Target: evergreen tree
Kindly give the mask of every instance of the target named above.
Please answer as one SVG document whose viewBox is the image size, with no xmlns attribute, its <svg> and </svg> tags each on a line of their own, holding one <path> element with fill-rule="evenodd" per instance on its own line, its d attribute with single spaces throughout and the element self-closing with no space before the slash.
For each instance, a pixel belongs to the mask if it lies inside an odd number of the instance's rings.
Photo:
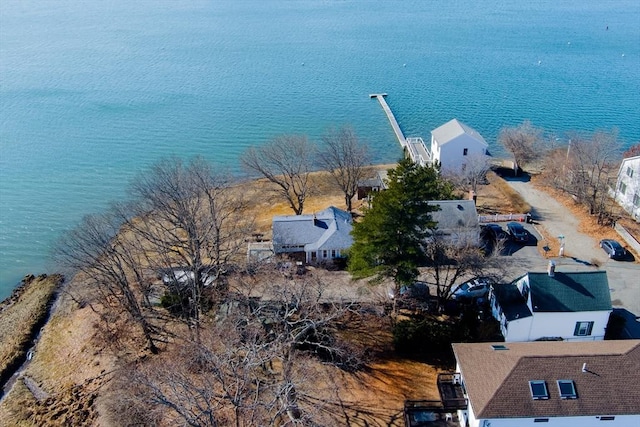
<svg viewBox="0 0 640 427">
<path fill-rule="evenodd" d="M 418 276 L 418 266 L 425 262 L 424 244 L 431 231 L 438 225 L 432 220 L 431 213 L 438 210 L 437 206 L 428 204 L 428 201 L 453 199 L 453 186 L 442 178 L 436 168 L 420 166 L 405 158 L 395 168 L 388 171 L 387 189 L 375 195 L 370 208 L 366 209 L 363 219 L 355 224 L 352 232 L 354 243 L 350 251 L 349 270 L 357 277 L 365 277 L 374 275 L 393 278 L 398 292 L 400 285 L 412 283 Z"/>
</svg>

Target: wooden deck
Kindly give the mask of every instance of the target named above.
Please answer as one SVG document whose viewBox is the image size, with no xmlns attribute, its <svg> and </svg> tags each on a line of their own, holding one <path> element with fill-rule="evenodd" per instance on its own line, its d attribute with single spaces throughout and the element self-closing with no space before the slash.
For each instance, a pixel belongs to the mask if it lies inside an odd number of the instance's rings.
<svg viewBox="0 0 640 427">
<path fill-rule="evenodd" d="M 369 94 L 370 98 L 376 98 L 381 105 L 385 113 L 400 144 L 403 149 L 407 147 L 407 142 L 405 137 L 396 119 L 389 106 L 384 98 L 388 94 L 384 93 L 378 94 Z"/>
</svg>

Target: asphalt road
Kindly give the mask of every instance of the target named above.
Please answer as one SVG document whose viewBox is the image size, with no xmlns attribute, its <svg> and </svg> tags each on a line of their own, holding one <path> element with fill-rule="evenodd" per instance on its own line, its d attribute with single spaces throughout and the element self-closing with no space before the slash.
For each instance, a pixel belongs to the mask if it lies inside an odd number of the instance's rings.
<svg viewBox="0 0 640 427">
<path fill-rule="evenodd" d="M 516 277 L 528 271 L 545 271 L 550 259 L 556 263 L 556 271 L 582 271 L 605 270 L 609 281 L 612 303 L 616 312 L 627 318 L 627 332 L 630 337 L 640 338 L 640 273 L 640 265 L 637 261 L 612 261 L 599 246 L 599 242 L 590 236 L 579 231 L 579 221 L 562 205 L 546 193 L 535 188 L 524 180 L 507 180 L 511 187 L 519 193 L 532 207 L 532 214 L 537 223 L 544 225 L 544 230 L 551 236 L 541 236 L 540 232 L 542 228 L 529 224 L 525 225 L 540 245 L 547 238 L 563 235 L 565 242 L 565 257 L 560 257 L 556 254 L 549 254 L 547 259 L 532 245 L 518 248 L 510 255 L 515 262 L 506 262 L 507 271 Z"/>
</svg>

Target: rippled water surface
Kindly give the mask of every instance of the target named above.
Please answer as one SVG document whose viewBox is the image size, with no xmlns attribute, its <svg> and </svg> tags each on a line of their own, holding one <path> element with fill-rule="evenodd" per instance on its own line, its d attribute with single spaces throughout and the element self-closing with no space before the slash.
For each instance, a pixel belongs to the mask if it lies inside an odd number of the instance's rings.
<svg viewBox="0 0 640 427">
<path fill-rule="evenodd" d="M 428 136 L 430 130 L 455 117 L 478 129 L 493 147 L 500 128 L 526 119 L 562 137 L 563 132 L 618 128 L 620 139 L 627 145 L 640 139 L 640 3 L 635 0 L 498 1 L 366 0 L 136 0 L 75 1 L 71 0 L 1 0 L 0 5 L 0 297 L 5 297 L 24 274 L 52 268 L 46 264 L 50 246 L 60 232 L 76 223 L 83 214 L 100 210 L 108 201 L 123 197 L 127 181 L 144 167 L 163 157 L 201 155 L 237 171 L 238 155 L 247 147 L 282 133 L 304 133 L 315 139 L 328 127 L 349 124 L 370 144 L 377 162 L 395 161 L 401 153 L 380 106 L 367 95 L 373 92 L 388 92 L 388 100 L 406 134 Z"/>
</svg>

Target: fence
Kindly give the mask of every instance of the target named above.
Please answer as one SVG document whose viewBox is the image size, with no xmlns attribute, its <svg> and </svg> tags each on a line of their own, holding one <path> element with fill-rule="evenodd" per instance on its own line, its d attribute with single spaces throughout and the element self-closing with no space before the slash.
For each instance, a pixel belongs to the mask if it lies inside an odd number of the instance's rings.
<svg viewBox="0 0 640 427">
<path fill-rule="evenodd" d="M 481 223 L 502 222 L 508 221 L 512 221 L 525 222 L 528 214 L 496 214 L 494 215 L 479 215 L 477 220 Z"/>
<path fill-rule="evenodd" d="M 615 229 L 625 242 L 633 249 L 635 253 L 640 254 L 640 243 L 620 224 L 616 223 L 615 225 Z"/>
</svg>

